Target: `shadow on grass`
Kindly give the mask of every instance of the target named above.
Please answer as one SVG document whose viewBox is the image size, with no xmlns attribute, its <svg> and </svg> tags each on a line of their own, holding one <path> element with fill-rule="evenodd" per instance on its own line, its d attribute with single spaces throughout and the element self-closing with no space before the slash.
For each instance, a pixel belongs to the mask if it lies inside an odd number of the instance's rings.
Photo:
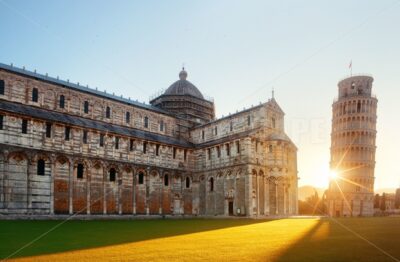
<svg viewBox="0 0 400 262">
<path fill-rule="evenodd" d="M 285 249 L 276 261 L 373 261 L 400 261 L 393 258 L 400 259 L 400 250 L 397 243 L 400 239 L 400 218 L 343 218 L 333 220 L 329 218 L 323 218 L 309 232 L 292 245 Z M 391 255 L 392 258 L 386 254 L 372 245 L 375 245 Z M 365 239 L 374 244 L 368 243 Z"/>
<path fill-rule="evenodd" d="M 11 257 L 13 258 L 40 255 L 47 254 L 106 246 L 140 241 L 207 231 L 226 228 L 267 222 L 269 220 L 233 219 L 181 219 L 177 220 L 102 220 L 80 221 L 69 221 L 47 234 L 42 238 L 30 245 Z M 25 245 L 61 222 L 62 221 L 0 221 L 0 259 L 4 259 Z"/>
</svg>

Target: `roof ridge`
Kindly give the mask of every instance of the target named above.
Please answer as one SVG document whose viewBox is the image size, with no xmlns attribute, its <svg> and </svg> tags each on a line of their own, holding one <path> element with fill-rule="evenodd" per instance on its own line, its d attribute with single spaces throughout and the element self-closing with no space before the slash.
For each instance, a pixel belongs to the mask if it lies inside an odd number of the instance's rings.
<svg viewBox="0 0 400 262">
<path fill-rule="evenodd" d="M 111 99 L 123 103 L 139 107 L 146 110 L 154 111 L 171 116 L 175 117 L 174 115 L 166 111 L 148 104 L 140 102 L 137 100 L 131 100 L 129 96 L 129 98 L 125 98 L 121 95 L 120 97 L 113 94 L 108 93 L 105 91 L 101 91 L 97 89 L 90 88 L 89 86 L 83 86 L 78 83 L 72 83 L 67 80 L 67 81 L 49 76 L 38 73 L 36 71 L 30 71 L 24 68 L 26 67 L 20 68 L 13 65 L 14 64 L 8 65 L 0 62 L 0 69 L 23 75 L 28 77 L 32 77 L 39 80 L 49 82 L 53 84 L 60 85 L 65 88 L 70 88 L 78 91 L 92 94 L 106 99 Z"/>
</svg>

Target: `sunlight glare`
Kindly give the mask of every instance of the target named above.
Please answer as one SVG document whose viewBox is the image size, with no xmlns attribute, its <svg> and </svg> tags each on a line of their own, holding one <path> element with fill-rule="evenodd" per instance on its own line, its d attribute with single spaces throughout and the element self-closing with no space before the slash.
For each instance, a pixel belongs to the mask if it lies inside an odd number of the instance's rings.
<svg viewBox="0 0 400 262">
<path fill-rule="evenodd" d="M 328 176 L 330 180 L 336 180 L 338 177 L 338 175 L 336 171 L 332 170 L 330 170 Z"/>
</svg>

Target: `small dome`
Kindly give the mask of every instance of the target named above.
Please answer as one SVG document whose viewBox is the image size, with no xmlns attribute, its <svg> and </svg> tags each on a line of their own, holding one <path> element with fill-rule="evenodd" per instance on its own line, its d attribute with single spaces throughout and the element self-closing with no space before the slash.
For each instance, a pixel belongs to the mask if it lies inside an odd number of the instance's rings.
<svg viewBox="0 0 400 262">
<path fill-rule="evenodd" d="M 188 74 L 187 73 L 183 67 L 181 72 L 180 70 L 179 77 L 181 79 L 175 82 L 165 91 L 164 95 L 190 95 L 201 99 L 205 99 L 204 98 L 202 94 L 196 86 L 195 86 L 190 82 L 186 80 Z"/>
<path fill-rule="evenodd" d="M 180 80 L 186 80 L 187 76 L 187 73 L 183 67 L 181 72 L 180 70 L 179 76 Z"/>
<path fill-rule="evenodd" d="M 280 141 L 278 140 L 285 141 L 290 141 L 290 140 L 285 134 L 277 133 L 273 133 L 271 134 L 267 137 L 268 142 L 269 141 Z"/>
</svg>

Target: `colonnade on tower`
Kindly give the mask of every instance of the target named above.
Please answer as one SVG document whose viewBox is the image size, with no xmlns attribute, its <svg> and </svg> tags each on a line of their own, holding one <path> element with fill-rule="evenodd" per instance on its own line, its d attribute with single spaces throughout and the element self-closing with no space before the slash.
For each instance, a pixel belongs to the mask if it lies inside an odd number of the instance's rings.
<svg viewBox="0 0 400 262">
<path fill-rule="evenodd" d="M 327 209 L 330 216 L 369 216 L 373 215 L 373 200 L 376 139 L 377 103 L 377 99 L 372 93 L 372 89 L 373 77 L 364 75 L 362 76 L 353 76 L 343 80 L 338 83 L 339 95 L 332 105 L 331 159 L 330 166 L 332 171 L 337 174 L 336 178 L 331 179 L 327 195 Z"/>
</svg>

